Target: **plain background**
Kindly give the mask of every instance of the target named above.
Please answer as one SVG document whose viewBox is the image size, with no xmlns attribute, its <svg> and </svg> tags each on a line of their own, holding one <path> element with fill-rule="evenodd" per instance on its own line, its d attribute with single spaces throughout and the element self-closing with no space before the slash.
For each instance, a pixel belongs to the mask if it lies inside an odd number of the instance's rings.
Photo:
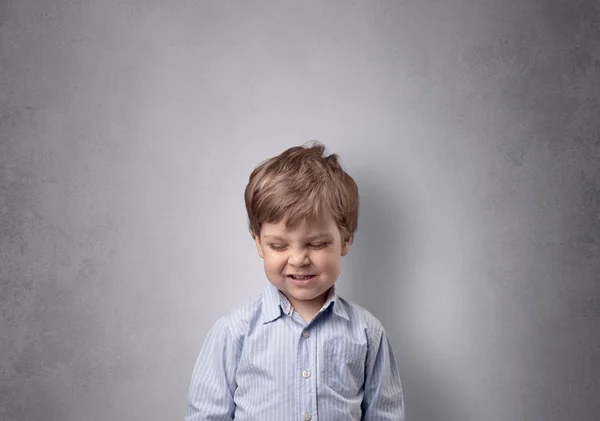
<svg viewBox="0 0 600 421">
<path fill-rule="evenodd" d="M 0 11 L 0 421 L 182 420 L 192 367 L 207 332 L 217 318 L 261 292 L 267 283 L 246 224 L 243 193 L 250 172 L 259 162 L 290 147 L 317 138 L 335 152 L 361 189 L 361 212 L 355 244 L 343 263 L 339 291 L 379 317 L 388 331 L 397 354 L 405 392 L 407 421 L 593 421 L 600 412 L 600 3 L 593 1 L 476 0 L 334 1 L 3 0 Z"/>
</svg>

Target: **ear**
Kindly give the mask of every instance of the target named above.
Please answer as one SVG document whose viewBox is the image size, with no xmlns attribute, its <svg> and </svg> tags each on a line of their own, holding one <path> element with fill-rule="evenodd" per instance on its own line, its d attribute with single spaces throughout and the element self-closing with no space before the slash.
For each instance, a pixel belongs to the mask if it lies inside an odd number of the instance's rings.
<svg viewBox="0 0 600 421">
<path fill-rule="evenodd" d="M 258 253 L 260 257 L 264 259 L 264 252 L 260 241 L 260 237 L 259 235 L 255 235 L 255 241 Z"/>
<path fill-rule="evenodd" d="M 344 241 L 342 245 L 341 256 L 346 256 L 348 253 L 351 245 L 353 241 L 353 237 L 350 237 L 348 240 Z"/>
</svg>

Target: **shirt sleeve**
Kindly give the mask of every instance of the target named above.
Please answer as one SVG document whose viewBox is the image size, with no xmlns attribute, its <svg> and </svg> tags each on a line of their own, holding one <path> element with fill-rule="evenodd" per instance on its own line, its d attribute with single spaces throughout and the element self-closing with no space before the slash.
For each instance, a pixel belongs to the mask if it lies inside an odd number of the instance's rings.
<svg viewBox="0 0 600 421">
<path fill-rule="evenodd" d="M 362 406 L 362 421 L 405 421 L 403 394 L 398 370 L 394 354 L 385 331 L 381 329 L 377 333 L 368 352 L 365 381 L 365 391 Z"/>
<path fill-rule="evenodd" d="M 223 318 L 218 320 L 208 334 L 195 365 L 191 379 L 185 416 L 185 421 L 226 421 L 233 420 L 235 412 L 234 395 L 236 385 L 235 378 L 237 370 L 237 364 L 240 352 L 237 345 L 233 339 L 225 319 Z"/>
</svg>

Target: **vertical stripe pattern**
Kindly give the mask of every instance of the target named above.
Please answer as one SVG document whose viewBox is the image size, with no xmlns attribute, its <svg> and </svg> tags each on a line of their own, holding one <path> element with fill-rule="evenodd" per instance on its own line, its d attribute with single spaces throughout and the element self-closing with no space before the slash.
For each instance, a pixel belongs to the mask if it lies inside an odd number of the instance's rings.
<svg viewBox="0 0 600 421">
<path fill-rule="evenodd" d="M 217 321 L 208 334 L 193 371 L 185 417 L 185 421 L 224 421 L 228 420 L 249 421 L 404 421 L 404 405 L 401 384 L 394 354 L 381 323 L 365 309 L 336 295 L 335 288 L 331 289 L 327 300 L 320 312 L 307 324 L 293 309 L 287 299 L 270 283 L 261 296 Z"/>
</svg>

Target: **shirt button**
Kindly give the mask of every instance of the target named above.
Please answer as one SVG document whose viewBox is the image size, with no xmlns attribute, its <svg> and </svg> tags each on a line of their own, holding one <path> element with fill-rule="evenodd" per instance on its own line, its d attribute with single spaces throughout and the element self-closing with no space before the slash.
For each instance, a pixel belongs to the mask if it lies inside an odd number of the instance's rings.
<svg viewBox="0 0 600 421">
<path fill-rule="evenodd" d="M 305 412 L 303 416 L 303 419 L 306 421 L 310 421 L 311 419 L 311 415 L 307 412 Z"/>
<path fill-rule="evenodd" d="M 309 370 L 305 370 L 302 372 L 302 376 L 305 378 L 309 378 L 310 376 L 310 372 Z"/>
<path fill-rule="evenodd" d="M 310 337 L 310 332 L 308 331 L 304 331 L 302 334 L 303 337 L 306 338 Z"/>
</svg>

